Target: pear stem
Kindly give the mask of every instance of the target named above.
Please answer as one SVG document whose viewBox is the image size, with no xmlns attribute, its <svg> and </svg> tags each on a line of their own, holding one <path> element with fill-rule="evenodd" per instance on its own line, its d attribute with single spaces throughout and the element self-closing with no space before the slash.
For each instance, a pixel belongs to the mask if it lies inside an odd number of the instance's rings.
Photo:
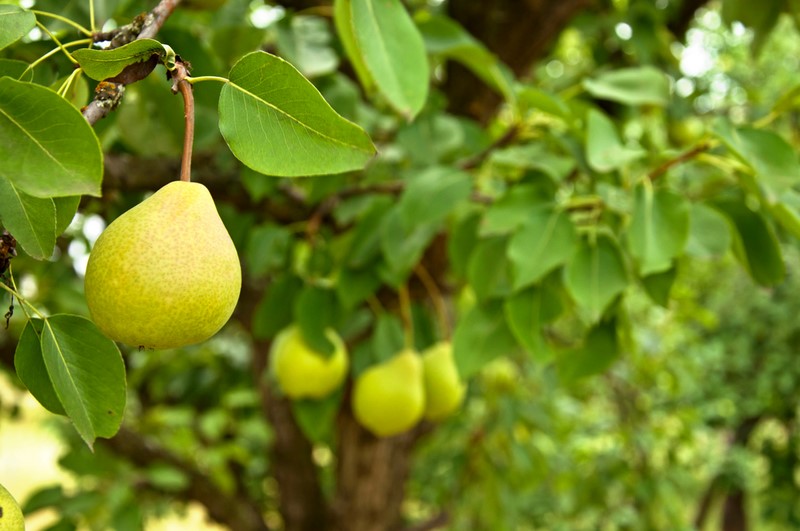
<svg viewBox="0 0 800 531">
<path fill-rule="evenodd" d="M 402 322 L 405 334 L 405 347 L 411 350 L 414 346 L 414 340 L 413 321 L 409 291 L 406 284 L 402 284 L 398 289 L 400 312 Z"/>
<path fill-rule="evenodd" d="M 186 66 L 183 62 L 179 61 L 175 64 L 175 68 L 171 73 L 173 80 L 173 92 L 180 92 L 184 102 L 185 130 L 183 151 L 181 163 L 181 175 L 180 180 L 186 182 L 191 182 L 191 162 L 193 146 L 195 119 L 195 107 L 192 86 L 186 79 L 188 76 L 188 70 Z"/>
</svg>

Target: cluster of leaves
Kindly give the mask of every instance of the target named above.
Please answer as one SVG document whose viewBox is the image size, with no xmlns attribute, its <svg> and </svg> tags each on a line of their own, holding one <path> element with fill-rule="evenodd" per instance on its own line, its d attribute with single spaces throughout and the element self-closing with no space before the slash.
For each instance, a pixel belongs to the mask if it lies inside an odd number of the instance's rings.
<svg viewBox="0 0 800 531">
<path fill-rule="evenodd" d="M 100 196 L 103 152 L 174 156 L 181 151 L 181 102 L 169 94 L 169 86 L 154 74 L 128 87 L 122 106 L 93 130 L 78 112 L 89 99 L 86 77 L 103 81 L 154 55 L 169 66 L 171 48 L 192 63 L 197 80 L 198 153 L 208 153 L 221 174 L 219 190 L 245 191 L 246 203 L 220 200 L 219 210 L 242 256 L 248 286 L 263 297 L 242 324 L 252 340 L 268 340 L 290 322 L 297 322 L 311 345 L 330 350 L 322 330 L 331 325 L 355 345 L 352 363 L 355 373 L 398 352 L 410 328 L 418 351 L 451 333 L 461 375 L 471 379 L 496 357 L 525 353 L 543 372 L 540 394 L 607 370 L 623 352 L 638 353 L 629 300 L 644 292 L 652 305 L 668 306 L 680 271 L 693 259 L 717 259 L 731 251 L 756 285 L 778 286 L 787 274 L 780 240 L 800 238 L 800 164 L 787 134 L 778 127 L 797 104 L 795 88 L 739 121 L 722 112 L 708 118 L 710 133 L 684 142 L 666 135 L 676 108 L 685 110 L 670 81 L 680 76 L 676 68 L 640 51 L 628 64 L 571 78 L 568 90 L 549 90 L 518 79 L 476 39 L 434 7 L 422 4 L 412 14 L 400 1 L 336 0 L 333 22 L 312 14 L 290 13 L 265 30 L 247 24 L 252 2 L 231 0 L 219 12 L 177 11 L 154 40 L 140 41 L 110 51 L 86 49 L 72 52 L 78 71 L 62 52 L 43 64 L 33 62 L 56 47 L 48 38 L 20 40 L 37 24 L 62 40 L 74 36 L 74 28 L 14 6 L 0 6 L 0 135 L 0 217 L 31 258 L 46 259 L 78 208 L 79 196 Z M 120 353 L 84 319 L 59 313 L 46 319 L 43 313 L 20 334 L 17 374 L 48 410 L 68 413 L 85 441 L 113 434 L 119 426 L 126 386 Z M 463 479 L 494 474 L 496 499 L 465 497 L 496 505 L 509 521 L 538 517 L 548 527 L 555 501 L 578 520 L 592 507 L 583 497 L 563 498 L 561 490 L 580 481 L 576 476 L 552 487 L 512 481 L 517 475 L 497 475 L 498 466 L 546 477 L 547 461 L 578 424 L 589 430 L 571 398 L 542 405 L 530 390 L 518 390 L 519 397 L 473 409 L 441 431 L 488 422 L 474 436 L 488 433 L 490 447 L 506 449 L 482 461 L 464 457 Z M 177 406 L 166 409 L 168 419 L 138 428 L 177 437 L 166 445 L 179 454 L 210 432 L 207 462 L 224 463 L 214 481 L 230 489 L 227 463 L 247 461 L 242 455 L 215 455 L 216 447 L 239 448 L 244 433 L 260 433 L 252 455 L 262 455 L 268 440 L 247 401 L 243 422 L 219 430 L 223 414 L 209 405 L 199 426 Z M 435 73 L 451 62 L 460 62 L 503 99 L 502 112 L 488 125 L 449 113 Z M 340 395 L 327 402 L 298 402 L 295 414 L 311 441 L 329 444 Z M 128 404 L 158 418 L 158 399 L 184 400 L 196 382 L 176 376 L 150 382 L 180 389 L 151 394 L 152 402 Z M 129 21 L 143 6 L 141 2 L 103 3 L 100 13 Z M 163 490 L 186 486 L 174 471 L 141 480 Z M 659 9 L 638 7 L 641 27 L 661 25 Z M 520 488 L 541 489 L 540 505 L 518 506 Z M 653 492 L 617 493 L 636 512 Z M 629 453 L 611 458 L 600 475 L 621 474 Z M 61 15 L 86 25 L 90 14 L 74 5 Z M 144 369 L 130 368 L 128 385 L 145 390 Z M 88 375 L 89 381 L 62 385 L 58 373 Z M 245 383 L 213 386 L 226 397 Z M 342 63 L 350 64 L 359 83 L 338 71 Z M 57 2 L 42 1 L 36 8 L 58 10 Z M 640 462 L 656 486 L 657 471 Z M 94 476 L 99 469 L 75 467 L 76 472 Z M 113 398 L 98 395 L 110 380 Z M 99 201 L 87 206 L 112 217 Z M 146 367 L 147 353 L 129 353 Z M 556 440 L 544 440 L 531 432 L 553 433 Z M 396 293 L 412 293 L 408 308 Z M 68 304 L 69 312 L 84 313 L 80 304 Z M 450 486 L 441 473 L 431 483 Z M 622 435 L 635 443 L 635 427 Z M 166 363 L 157 370 L 173 375 Z M 88 409 L 87 422 L 76 412 Z"/>
</svg>

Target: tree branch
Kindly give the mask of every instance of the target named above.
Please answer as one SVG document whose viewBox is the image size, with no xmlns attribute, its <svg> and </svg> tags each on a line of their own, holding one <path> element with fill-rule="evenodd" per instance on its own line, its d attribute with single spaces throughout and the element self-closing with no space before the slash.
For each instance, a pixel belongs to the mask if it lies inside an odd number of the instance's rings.
<svg viewBox="0 0 800 531">
<path fill-rule="evenodd" d="M 101 82 L 95 92 L 95 97 L 87 106 L 82 109 L 82 113 L 88 122 L 93 125 L 116 108 L 120 101 L 124 92 L 125 83 L 111 83 Z M 181 0 L 161 0 L 157 6 L 146 15 L 141 30 L 134 40 L 155 37 L 158 32 Z M 119 42 L 115 43 L 112 39 L 111 48 L 125 43 Z M 98 34 L 97 37 L 107 37 L 107 34 Z"/>
<path fill-rule="evenodd" d="M 650 180 L 656 180 L 673 167 L 691 160 L 700 154 L 708 150 L 713 146 L 707 142 L 703 142 L 691 149 L 673 158 L 666 161 L 648 173 L 647 176 Z"/>
</svg>

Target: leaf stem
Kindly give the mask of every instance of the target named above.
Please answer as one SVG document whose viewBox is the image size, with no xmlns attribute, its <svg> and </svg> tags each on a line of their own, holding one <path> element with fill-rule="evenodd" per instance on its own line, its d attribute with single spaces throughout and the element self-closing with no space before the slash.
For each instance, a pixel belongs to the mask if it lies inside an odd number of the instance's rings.
<svg viewBox="0 0 800 531">
<path fill-rule="evenodd" d="M 38 16 L 42 16 L 52 18 L 60 21 L 76 29 L 87 36 L 91 36 L 93 33 L 81 25 L 67 18 L 57 14 L 51 13 L 45 11 L 35 10 L 31 10 L 31 12 Z"/>
<path fill-rule="evenodd" d="M 25 305 L 37 316 L 42 319 L 46 319 L 46 316 L 43 314 L 34 306 L 19 294 L 14 284 L 14 288 L 8 286 L 4 283 L 0 282 L 0 288 L 11 294 L 12 296 L 16 297 L 21 304 L 23 308 L 23 312 L 29 317 L 27 311 L 25 311 Z M 12 278 L 12 284 L 13 282 L 13 276 Z"/>
<path fill-rule="evenodd" d="M 93 34 L 96 32 L 95 15 L 95 9 L 94 0 L 89 0 L 89 5 L 90 23 L 90 27 Z"/>
<path fill-rule="evenodd" d="M 76 61 L 69 52 L 54 34 L 49 31 L 44 25 L 37 21 L 36 24 L 41 29 L 58 45 L 58 49 L 64 52 L 68 59 L 74 64 L 78 64 L 77 59 Z"/>
<path fill-rule="evenodd" d="M 218 76 L 204 76 L 192 77 L 188 76 L 184 79 L 192 85 L 198 82 L 213 81 L 224 83 L 229 83 L 230 80 L 226 78 Z"/>
<path fill-rule="evenodd" d="M 77 68 L 73 70 L 73 71 L 64 82 L 58 90 L 57 93 L 65 99 L 67 99 L 67 93 L 74 82 L 80 76 L 82 72 L 82 68 Z"/>
</svg>

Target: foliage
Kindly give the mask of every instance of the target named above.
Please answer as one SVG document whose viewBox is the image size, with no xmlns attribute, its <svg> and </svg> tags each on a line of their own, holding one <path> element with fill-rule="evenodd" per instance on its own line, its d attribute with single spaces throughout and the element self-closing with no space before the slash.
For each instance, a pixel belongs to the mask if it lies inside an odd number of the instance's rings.
<svg viewBox="0 0 800 531">
<path fill-rule="evenodd" d="M 459 374 L 470 382 L 465 408 L 442 424 L 421 423 L 409 436 L 427 436 L 414 460 L 403 517 L 422 522 L 446 511 L 454 529 L 689 529 L 705 493 L 717 501 L 736 491 L 754 494 L 763 524 L 800 525 L 789 501 L 796 495 L 797 450 L 794 300 L 800 227 L 800 169 L 792 127 L 799 91 L 782 49 L 798 49 L 791 2 L 773 2 L 768 17 L 747 1 L 729 0 L 700 11 L 685 43 L 667 32 L 677 2 L 601 2 L 600 17 L 576 17 L 530 76 L 517 75 L 436 2 L 337 0 L 319 11 L 287 11 L 261 2 L 230 0 L 217 10 L 177 8 L 155 35 L 104 51 L 91 46 L 100 21 L 113 33 L 154 4 L 137 0 L 69 4 L 40 0 L 31 9 L 0 5 L 0 220 L 22 248 L 1 286 L 18 301 L 5 344 L 16 351 L 16 377 L 46 409 L 69 418 L 93 454 L 67 429 L 62 433 L 70 448 L 60 465 L 83 479 L 74 490 L 57 487 L 40 491 L 25 504 L 26 513 L 57 505 L 64 525 L 134 529 L 169 508 L 166 500 L 239 500 L 236 510 L 255 507 L 270 529 L 281 506 L 279 463 L 270 457 L 284 430 L 271 409 L 284 400 L 302 431 L 323 494 L 331 499 L 343 481 L 330 455 L 343 460 L 343 420 L 349 413 L 352 380 L 408 346 L 419 351 L 450 338 Z M 245 285 L 235 317 L 221 334 L 201 346 L 155 353 L 115 346 L 87 320 L 81 280 L 97 222 L 111 220 L 172 178 L 183 144 L 181 102 L 163 79 L 187 60 L 196 99 L 195 178 L 209 186 L 242 260 Z M 265 368 L 269 341 L 293 322 L 316 351 L 332 351 L 325 330 L 334 329 L 349 346 L 351 384 L 326 399 L 285 401 Z M 448 105 L 445 79 L 455 63 L 469 70 L 501 100 L 496 115 L 485 124 Z M 121 102 L 104 99 L 111 79 L 126 84 Z M 92 127 L 82 114 L 91 100 L 106 116 Z M 124 444 L 136 437 L 159 442 L 152 454 Z M 207 505 L 212 517 L 226 524 L 224 510 Z M 192 489 L 201 479 L 211 486 L 205 495 Z M 88 78 L 101 82 L 90 95 Z"/>
</svg>

